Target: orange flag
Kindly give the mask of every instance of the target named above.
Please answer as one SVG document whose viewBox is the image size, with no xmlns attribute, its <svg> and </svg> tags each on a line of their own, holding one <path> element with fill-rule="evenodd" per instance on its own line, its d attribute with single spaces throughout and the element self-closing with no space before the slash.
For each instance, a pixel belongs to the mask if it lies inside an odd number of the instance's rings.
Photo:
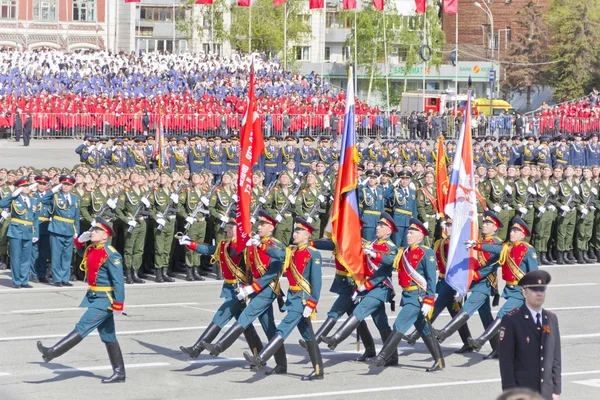
<svg viewBox="0 0 600 400">
<path fill-rule="evenodd" d="M 436 175 L 436 190 L 438 205 L 438 209 L 440 214 L 444 215 L 445 207 L 447 203 L 447 198 L 449 186 L 449 182 L 447 170 L 445 149 L 443 141 L 443 136 L 439 136 L 437 146 Z"/>
</svg>

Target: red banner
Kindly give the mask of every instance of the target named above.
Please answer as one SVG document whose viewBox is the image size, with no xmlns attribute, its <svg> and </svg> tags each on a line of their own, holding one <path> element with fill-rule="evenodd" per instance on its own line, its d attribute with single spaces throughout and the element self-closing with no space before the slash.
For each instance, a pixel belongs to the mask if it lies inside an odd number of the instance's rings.
<svg viewBox="0 0 600 400">
<path fill-rule="evenodd" d="M 426 11 L 426 0 L 415 0 L 416 8 L 416 13 L 425 13 Z"/>
<path fill-rule="evenodd" d="M 356 0 L 343 0 L 343 8 L 346 10 L 352 9 L 356 9 Z"/>
<path fill-rule="evenodd" d="M 237 3 L 239 7 L 250 7 L 251 5 L 251 0 L 238 0 L 238 3 Z"/>
<path fill-rule="evenodd" d="M 276 7 L 280 5 L 282 5 L 286 3 L 286 0 L 274 0 L 274 6 Z"/>
<path fill-rule="evenodd" d="M 446 155 L 443 140 L 443 136 L 439 136 L 437 146 L 436 175 L 436 191 L 438 206 L 438 212 L 444 215 L 445 205 L 446 207 L 449 186 L 449 182 L 447 170 Z"/>
<path fill-rule="evenodd" d="M 309 8 L 312 9 L 320 9 L 324 8 L 324 0 L 309 0 Z"/>
<path fill-rule="evenodd" d="M 250 74 L 250 78 L 248 98 L 248 106 L 243 121 L 240 141 L 241 141 L 240 164 L 238 168 L 238 192 L 236 220 L 237 240 L 236 251 L 241 253 L 244 249 L 251 232 L 250 211 L 252 196 L 253 183 L 252 174 L 252 167 L 257 161 L 264 150 L 264 142 L 258 114 L 255 110 L 256 108 L 256 101 L 254 87 L 254 71 L 252 70 Z"/>
<path fill-rule="evenodd" d="M 374 8 L 380 11 L 383 11 L 384 9 L 384 0 L 373 0 L 373 2 Z"/>
<path fill-rule="evenodd" d="M 195 4 L 198 5 L 212 5 L 214 0 L 195 0 Z"/>
<path fill-rule="evenodd" d="M 458 12 L 458 0 L 444 0 L 443 3 L 443 12 L 447 14 L 457 14 Z"/>
</svg>

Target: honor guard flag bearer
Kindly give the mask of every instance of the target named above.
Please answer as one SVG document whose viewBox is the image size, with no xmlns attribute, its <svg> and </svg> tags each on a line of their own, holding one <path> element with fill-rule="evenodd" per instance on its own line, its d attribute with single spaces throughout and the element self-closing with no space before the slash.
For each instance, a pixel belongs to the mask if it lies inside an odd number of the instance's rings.
<svg viewBox="0 0 600 400">
<path fill-rule="evenodd" d="M 469 90 L 464 122 L 460 132 L 457 150 L 452 169 L 445 213 L 453 220 L 447 263 L 446 282 L 464 298 L 470 286 L 477 263 L 475 252 L 472 248 L 466 248 L 464 243 L 470 240 L 477 240 L 478 234 L 478 222 L 476 188 L 474 177 L 473 155 L 471 131 L 471 103 Z"/>
<path fill-rule="evenodd" d="M 253 179 L 252 178 L 252 167 L 257 161 L 264 150 L 264 142 L 260 125 L 260 120 L 256 108 L 256 101 L 254 89 L 254 58 L 252 58 L 252 63 L 250 67 L 250 76 L 248 100 L 248 106 L 242 122 L 240 163 L 238 170 L 238 178 L 237 215 L 236 219 L 237 239 L 236 249 L 239 254 L 244 250 L 246 242 L 250 237 L 252 225 L 250 219 L 250 206 L 252 198 Z"/>
<path fill-rule="evenodd" d="M 344 266 L 356 281 L 361 284 L 365 281 L 364 256 L 362 247 L 357 244 L 362 242 L 359 213 L 358 198 L 356 189 L 358 181 L 358 166 L 359 158 L 356 146 L 354 93 L 352 66 L 349 70 L 347 93 L 347 97 L 339 162 L 339 168 L 334 195 L 334 201 L 331 214 L 331 238 L 335 245 L 335 256 L 339 263 Z"/>
</svg>

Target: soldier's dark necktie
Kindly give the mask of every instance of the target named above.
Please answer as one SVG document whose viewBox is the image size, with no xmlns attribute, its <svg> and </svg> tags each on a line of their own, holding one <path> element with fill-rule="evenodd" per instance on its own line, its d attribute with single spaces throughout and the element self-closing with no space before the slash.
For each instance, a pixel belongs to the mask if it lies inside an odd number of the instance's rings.
<svg viewBox="0 0 600 400">
<path fill-rule="evenodd" d="M 541 321 L 541 313 L 537 313 L 536 316 L 536 324 L 538 328 L 538 330 L 541 330 L 542 326 Z"/>
</svg>

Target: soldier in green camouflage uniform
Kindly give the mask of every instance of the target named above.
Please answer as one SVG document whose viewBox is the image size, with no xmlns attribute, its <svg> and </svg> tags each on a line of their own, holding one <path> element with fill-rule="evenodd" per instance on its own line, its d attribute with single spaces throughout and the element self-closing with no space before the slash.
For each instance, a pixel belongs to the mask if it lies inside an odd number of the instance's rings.
<svg viewBox="0 0 600 400">
<path fill-rule="evenodd" d="M 573 255 L 573 245 L 575 226 L 577 215 L 576 206 L 579 201 L 579 191 L 578 184 L 573 177 L 574 170 L 572 166 L 567 166 L 564 170 L 563 179 L 558 185 L 558 199 L 557 238 L 558 264 L 574 264 L 576 260 Z"/>
<path fill-rule="evenodd" d="M 540 255 L 539 259 L 542 265 L 549 265 L 553 264 L 548 257 L 549 247 L 548 245 L 552 230 L 552 225 L 557 216 L 556 208 L 554 204 L 554 197 L 556 193 L 556 188 L 551 180 L 552 168 L 548 165 L 542 166 L 542 177 L 533 186 L 536 191 L 536 199 L 534 205 L 534 219 L 533 230 L 534 234 L 532 240 L 533 246 Z"/>
<path fill-rule="evenodd" d="M 267 198 L 267 202 L 264 207 L 267 212 L 274 218 L 277 218 L 278 213 L 283 209 L 284 205 L 288 202 L 290 203 L 285 212 L 281 215 L 281 219 L 278 223 L 275 230 L 274 237 L 280 241 L 286 246 L 288 245 L 293 231 L 294 218 L 293 211 L 295 206 L 296 198 L 292 196 L 292 189 L 290 186 L 290 179 L 289 175 L 284 173 L 279 176 L 278 184 L 273 189 Z"/>
<path fill-rule="evenodd" d="M 125 228 L 124 247 L 124 254 L 123 259 L 125 270 L 125 282 L 128 284 L 136 283 L 140 284 L 145 282 L 141 277 L 140 268 L 142 264 L 147 225 L 146 221 L 147 216 L 141 215 L 150 208 L 151 204 L 149 198 L 149 193 L 145 193 L 141 186 L 144 182 L 144 177 L 134 171 L 130 175 L 131 188 L 127 188 L 118 196 L 118 204 L 115 212 L 118 218 L 122 221 Z M 135 217 L 137 211 L 137 217 Z"/>
<path fill-rule="evenodd" d="M 179 211 L 180 201 L 180 195 L 171 188 L 171 178 L 168 172 L 162 170 L 159 179 L 159 185 L 153 189 L 153 193 L 150 195 L 151 211 L 152 217 L 156 223 L 154 228 L 155 246 L 155 261 L 156 277 L 155 282 L 161 283 L 174 281 L 167 273 L 167 269 L 169 265 L 172 245 L 174 239 L 176 219 L 176 215 Z M 169 207 L 178 212 L 168 210 Z"/>
<path fill-rule="evenodd" d="M 236 210 L 237 195 L 236 195 L 232 184 L 235 173 L 229 171 L 223 174 L 222 179 L 221 186 L 219 186 L 211 197 L 209 207 L 210 214 L 213 219 L 214 227 L 214 232 L 215 242 L 218 243 L 222 240 L 225 240 L 226 236 L 224 228 L 229 219 L 227 216 L 232 212 Z M 233 204 L 230 205 L 231 201 Z"/>
<path fill-rule="evenodd" d="M 507 231 L 512 215 L 512 209 L 508 206 L 510 199 L 510 195 L 512 191 L 508 181 L 497 175 L 497 169 L 492 167 L 488 168 L 488 175 L 489 191 L 487 192 L 486 203 L 487 207 L 497 213 L 502 223 L 502 227 L 498 231 L 498 236 L 501 240 L 505 240 L 507 236 Z"/>
<path fill-rule="evenodd" d="M 332 187 L 330 179 L 328 174 L 326 174 L 326 165 L 324 161 L 317 161 L 317 167 L 316 180 L 319 191 L 326 199 L 326 203 L 323 204 L 323 209 L 326 210 L 322 213 L 319 213 L 320 222 L 320 226 L 316 226 L 319 228 L 318 238 L 323 237 L 324 232 L 328 223 L 331 211 L 331 201 L 328 201 L 331 195 L 331 193 L 335 188 Z"/>
<path fill-rule="evenodd" d="M 434 184 L 435 177 L 433 173 L 427 172 L 424 177 L 424 185 L 417 190 L 417 203 L 418 219 L 422 222 L 427 224 L 429 233 L 426 238 L 427 242 L 423 243 L 429 247 L 433 247 L 435 236 L 437 222 L 439 218 L 439 213 L 437 212 L 436 191 Z"/>
<path fill-rule="evenodd" d="M 588 253 L 589 247 L 589 243 L 592 237 L 594 218 L 595 220 L 595 206 L 598 195 L 598 183 L 592 180 L 592 172 L 590 167 L 583 167 L 583 179 L 579 185 L 579 193 L 580 204 L 577 208 L 576 233 L 575 239 L 576 259 L 579 264 L 597 262 L 594 254 L 592 258 Z"/>
<path fill-rule="evenodd" d="M 186 190 L 182 191 L 185 197 L 180 208 L 181 212 L 181 216 L 185 219 L 186 224 L 191 224 L 189 228 L 185 234 L 191 238 L 195 242 L 203 243 L 205 239 L 207 222 L 206 219 L 208 214 L 207 205 L 202 202 L 210 202 L 205 196 L 207 194 L 205 182 L 206 177 L 197 172 L 191 174 L 191 180 L 192 186 L 186 188 Z M 205 279 L 200 275 L 201 254 L 186 248 L 186 281 L 201 281 Z M 193 215 L 197 209 L 196 216 Z"/>
<path fill-rule="evenodd" d="M 483 222 L 483 215 L 487 208 L 486 202 L 487 194 L 492 186 L 478 175 L 479 174 L 475 174 L 475 180 L 476 192 L 477 204 L 478 222 L 478 226 L 481 227 Z"/>
<path fill-rule="evenodd" d="M 528 226 L 533 227 L 534 217 L 534 203 L 536 195 L 537 194 L 529 178 L 531 173 L 531 167 L 528 165 L 524 165 L 521 169 L 521 177 L 516 180 L 513 185 L 513 199 L 512 206 L 515 210 L 516 216 L 521 218 L 526 222 Z M 529 236 L 523 240 L 529 242 Z"/>
<path fill-rule="evenodd" d="M 296 199 L 295 207 L 297 216 L 305 219 L 313 226 L 320 226 L 319 212 L 314 212 L 312 217 L 308 217 L 311 211 L 315 206 L 318 210 L 326 200 L 325 196 L 319 192 L 319 190 L 316 185 L 316 176 L 310 171 L 306 176 L 306 181 L 307 187 L 300 191 Z M 312 239 L 319 239 L 319 233 L 316 229 L 312 235 Z"/>
</svg>

